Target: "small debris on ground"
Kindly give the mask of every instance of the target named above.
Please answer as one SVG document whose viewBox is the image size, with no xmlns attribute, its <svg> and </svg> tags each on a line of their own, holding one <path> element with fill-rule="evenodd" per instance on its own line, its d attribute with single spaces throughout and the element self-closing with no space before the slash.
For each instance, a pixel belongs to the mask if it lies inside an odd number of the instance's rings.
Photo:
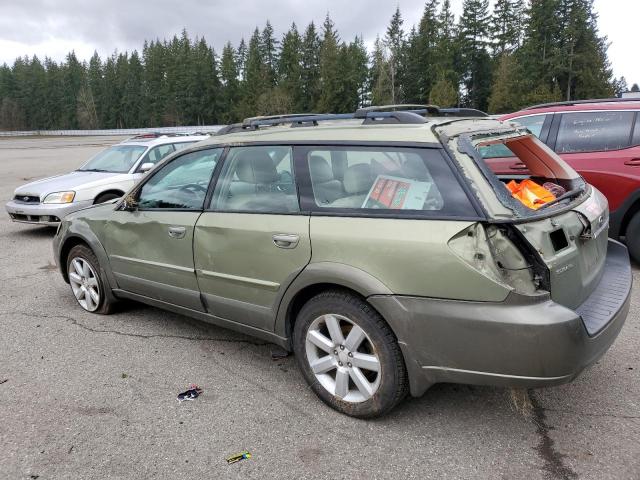
<svg viewBox="0 0 640 480">
<path fill-rule="evenodd" d="M 242 460 L 251 458 L 251 453 L 247 451 L 243 451 L 236 454 L 230 456 L 226 458 L 228 464 L 236 463 Z"/>
<path fill-rule="evenodd" d="M 277 361 L 286 358 L 291 354 L 285 350 L 271 350 L 271 358 L 273 361 Z"/>
<path fill-rule="evenodd" d="M 9 380 L 7 379 L 2 379 L 1 381 L 0 379 L 0 384 L 3 384 L 7 382 Z"/>
<path fill-rule="evenodd" d="M 122 379 L 124 379 L 128 378 L 129 375 L 126 373 L 122 373 L 121 376 Z"/>
<path fill-rule="evenodd" d="M 177 399 L 179 403 L 186 400 L 193 400 L 203 393 L 203 389 L 202 389 L 195 384 L 190 384 L 188 390 L 179 394 L 178 395 Z"/>
</svg>

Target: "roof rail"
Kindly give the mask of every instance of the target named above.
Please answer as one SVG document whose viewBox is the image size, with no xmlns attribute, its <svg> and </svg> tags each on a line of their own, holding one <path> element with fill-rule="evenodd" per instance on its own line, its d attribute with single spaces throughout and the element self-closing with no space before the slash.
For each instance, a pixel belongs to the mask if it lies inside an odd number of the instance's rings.
<svg viewBox="0 0 640 480">
<path fill-rule="evenodd" d="M 412 104 L 393 104 L 391 105 L 371 106 L 358 109 L 355 113 L 355 118 L 364 118 L 371 113 L 387 112 L 408 111 L 414 112 L 424 110 L 429 114 L 436 115 L 439 113 L 440 108 L 434 105 Z"/>
<path fill-rule="evenodd" d="M 528 107 L 522 110 L 530 110 L 550 107 L 559 106 L 568 106 L 585 104 L 604 103 L 615 103 L 636 102 L 640 101 L 640 98 L 619 98 L 614 98 L 593 99 L 583 100 L 567 101 L 557 102 L 553 102 L 540 104 Z"/>
<path fill-rule="evenodd" d="M 260 116 L 245 118 L 241 124 L 248 127 L 252 126 L 256 122 L 260 122 L 270 120 L 286 120 L 293 119 L 299 117 L 308 117 L 315 116 L 323 114 L 309 113 L 297 113 L 293 114 L 283 114 L 264 116 Z"/>
<path fill-rule="evenodd" d="M 459 108 L 439 108 L 439 116 L 450 117 L 489 117 L 489 114 L 480 110 L 471 108 L 465 108 L 463 107 Z"/>
</svg>

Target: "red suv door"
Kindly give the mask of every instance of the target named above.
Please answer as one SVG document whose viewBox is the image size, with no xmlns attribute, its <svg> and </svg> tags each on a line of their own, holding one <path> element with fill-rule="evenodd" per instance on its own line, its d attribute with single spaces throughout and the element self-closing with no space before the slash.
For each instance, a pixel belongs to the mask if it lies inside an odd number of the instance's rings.
<svg viewBox="0 0 640 480">
<path fill-rule="evenodd" d="M 480 148 L 483 157 L 493 172 L 499 175 L 517 176 L 520 175 L 529 175 L 526 166 L 515 157 L 504 144 L 497 144 Z M 544 142 L 548 135 L 552 121 L 553 114 L 535 114 L 511 119 L 508 121 L 514 121 L 528 128 L 530 131 Z"/>
<path fill-rule="evenodd" d="M 556 114 L 549 137 L 548 143 L 561 157 L 584 177 L 588 183 L 592 184 L 607 197 L 612 213 L 640 187 L 640 122 L 636 125 L 637 112 L 626 110 L 621 111 L 607 110 L 600 111 L 565 112 Z"/>
</svg>

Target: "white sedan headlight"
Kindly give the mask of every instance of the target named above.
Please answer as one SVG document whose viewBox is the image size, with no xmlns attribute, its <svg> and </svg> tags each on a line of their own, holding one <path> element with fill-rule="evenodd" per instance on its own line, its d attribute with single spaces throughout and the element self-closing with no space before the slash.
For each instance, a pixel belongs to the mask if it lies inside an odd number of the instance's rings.
<svg viewBox="0 0 640 480">
<path fill-rule="evenodd" d="M 48 194 L 43 201 L 43 203 L 48 204 L 62 204 L 71 203 L 75 196 L 75 191 L 66 191 L 64 192 L 56 192 Z"/>
</svg>

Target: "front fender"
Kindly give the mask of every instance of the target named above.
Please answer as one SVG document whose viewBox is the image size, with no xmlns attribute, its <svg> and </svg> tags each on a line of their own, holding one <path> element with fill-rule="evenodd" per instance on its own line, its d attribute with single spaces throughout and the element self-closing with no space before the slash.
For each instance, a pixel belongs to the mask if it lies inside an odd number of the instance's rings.
<svg viewBox="0 0 640 480">
<path fill-rule="evenodd" d="M 111 268 L 108 256 L 100 240 L 87 222 L 81 218 L 74 218 L 73 222 L 69 222 L 66 229 L 62 228 L 54 241 L 54 245 L 56 260 L 62 273 L 64 279 L 68 284 L 68 274 L 66 270 L 66 260 L 62 258 L 63 254 L 67 252 L 70 243 L 78 243 L 79 241 L 87 244 L 92 250 L 98 259 L 100 265 L 101 275 L 105 283 L 108 290 L 107 294 L 111 296 L 110 290 L 117 287 L 117 282 Z"/>
</svg>

